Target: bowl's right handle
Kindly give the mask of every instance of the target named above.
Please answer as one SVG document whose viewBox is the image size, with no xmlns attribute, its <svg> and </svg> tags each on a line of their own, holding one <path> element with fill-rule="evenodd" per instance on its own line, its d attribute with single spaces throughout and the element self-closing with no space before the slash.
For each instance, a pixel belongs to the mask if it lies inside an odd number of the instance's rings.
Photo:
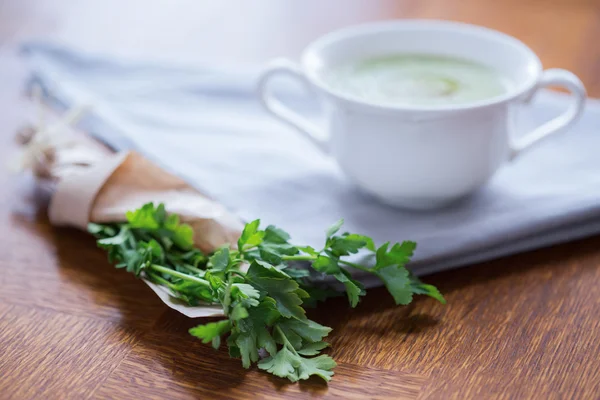
<svg viewBox="0 0 600 400">
<path fill-rule="evenodd" d="M 551 135 L 561 132 L 576 122 L 581 115 L 585 105 L 586 97 L 586 91 L 584 86 L 580 79 L 570 71 L 559 69 L 548 69 L 543 72 L 537 84 L 528 100 L 540 89 L 547 86 L 558 86 L 563 87 L 572 93 L 573 97 L 572 103 L 564 113 L 538 127 L 518 140 L 514 140 L 511 146 L 511 159 L 515 157 Z"/>
</svg>

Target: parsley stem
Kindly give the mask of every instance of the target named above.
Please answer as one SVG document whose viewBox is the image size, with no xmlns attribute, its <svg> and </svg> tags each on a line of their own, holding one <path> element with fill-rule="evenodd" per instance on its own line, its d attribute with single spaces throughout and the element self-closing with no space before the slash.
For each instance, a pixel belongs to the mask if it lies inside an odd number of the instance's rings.
<svg viewBox="0 0 600 400">
<path fill-rule="evenodd" d="M 285 254 L 282 258 L 283 260 L 290 261 L 312 261 L 316 260 L 317 257 L 316 256 L 306 255 L 301 255 L 285 256 Z"/>
<path fill-rule="evenodd" d="M 283 256 L 282 259 L 288 261 L 315 261 L 317 257 L 318 256 L 304 255 L 295 255 L 291 256 Z M 369 269 L 369 268 L 353 263 L 343 260 L 339 260 L 339 262 L 343 264 L 354 268 L 365 272 L 374 272 Z"/>
<path fill-rule="evenodd" d="M 193 276 L 168 268 L 156 264 L 152 264 L 148 267 L 155 271 L 167 274 L 171 276 L 197 283 L 206 287 L 210 288 L 209 282 L 203 279 Z"/>
<path fill-rule="evenodd" d="M 362 266 L 358 264 L 353 263 L 343 260 L 339 260 L 339 262 L 343 264 L 354 268 L 365 272 L 374 273 L 369 268 Z"/>
<path fill-rule="evenodd" d="M 239 276 L 243 278 L 247 277 L 246 276 L 246 273 L 243 272 L 238 270 L 231 270 L 230 272 Z"/>
<path fill-rule="evenodd" d="M 227 286 L 226 286 L 222 301 L 223 311 L 225 316 L 228 316 L 229 312 L 229 308 L 231 303 L 231 293 L 232 281 L 232 277 L 231 273 L 228 277 Z"/>
<path fill-rule="evenodd" d="M 192 273 L 200 275 L 204 275 L 206 271 L 186 264 L 179 264 L 180 267 L 184 268 Z"/>
<path fill-rule="evenodd" d="M 288 349 L 296 354 L 297 354 L 296 350 L 295 349 L 291 343 L 289 341 L 283 331 L 279 326 L 280 325 L 275 325 L 274 328 L 279 334 L 281 339 L 282 339 L 284 346 L 288 348 Z"/>
<path fill-rule="evenodd" d="M 149 278 L 156 283 L 163 285 L 175 291 L 177 290 L 177 287 L 173 284 L 159 275 L 151 271 L 147 271 L 146 273 Z"/>
<path fill-rule="evenodd" d="M 317 257 L 318 256 L 304 255 L 295 255 L 291 256 L 283 256 L 282 259 L 288 261 L 315 261 Z M 365 272 L 369 272 L 371 273 L 374 271 L 372 271 L 368 268 L 354 263 L 343 260 L 339 260 L 339 262 L 343 264 Z"/>
</svg>

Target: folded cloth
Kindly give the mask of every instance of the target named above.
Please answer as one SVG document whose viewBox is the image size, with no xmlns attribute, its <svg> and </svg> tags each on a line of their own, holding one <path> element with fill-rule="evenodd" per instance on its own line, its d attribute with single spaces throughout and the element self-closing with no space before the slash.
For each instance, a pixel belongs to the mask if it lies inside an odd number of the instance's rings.
<svg viewBox="0 0 600 400">
<path fill-rule="evenodd" d="M 343 216 L 346 230 L 372 236 L 376 242 L 414 240 L 419 244 L 412 265 L 416 273 L 422 274 L 498 257 L 600 233 L 600 136 L 596 131 L 600 124 L 600 101 L 590 101 L 582 119 L 570 131 L 546 141 L 501 169 L 487 185 L 468 199 L 441 210 L 422 212 L 405 211 L 388 207 L 357 191 L 344 177 L 335 162 L 298 134 L 274 121 L 259 108 L 254 91 L 255 72 L 237 73 L 136 62 L 97 57 L 46 43 L 29 43 L 22 48 L 32 67 L 32 80 L 41 85 L 49 101 L 57 107 L 65 108 L 81 102 L 93 106 L 92 115 L 83 121 L 82 128 L 117 150 L 135 149 L 212 197 L 246 220 L 260 218 L 266 224 L 274 224 L 288 230 L 295 241 L 319 247 L 324 239 L 324 228 Z M 531 105 L 519 112 L 518 130 L 523 132 L 559 114 L 568 105 L 568 96 L 542 91 Z M 281 94 L 286 102 L 309 117 L 319 119 L 318 104 L 282 81 Z"/>
</svg>

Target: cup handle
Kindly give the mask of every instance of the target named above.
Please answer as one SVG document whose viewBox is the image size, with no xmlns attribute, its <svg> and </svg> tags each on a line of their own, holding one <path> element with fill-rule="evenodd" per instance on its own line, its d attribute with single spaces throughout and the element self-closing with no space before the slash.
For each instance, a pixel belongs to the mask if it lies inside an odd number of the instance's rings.
<svg viewBox="0 0 600 400">
<path fill-rule="evenodd" d="M 257 84 L 258 97 L 261 104 L 268 112 L 278 119 L 297 130 L 310 140 L 314 144 L 324 152 L 328 152 L 328 149 L 326 136 L 320 128 L 301 115 L 293 111 L 274 96 L 269 86 L 269 80 L 277 75 L 291 77 L 302 83 L 308 92 L 312 92 L 312 88 L 310 83 L 298 65 L 285 59 L 278 59 L 271 62 L 260 75 Z"/>
<path fill-rule="evenodd" d="M 524 136 L 524 137 L 514 141 L 511 145 L 511 159 L 513 159 L 524 151 L 530 148 L 544 139 L 555 133 L 561 132 L 576 122 L 581 115 L 585 105 L 586 97 L 586 91 L 584 85 L 578 77 L 569 71 L 561 69 L 548 69 L 543 72 L 541 77 L 536 85 L 524 102 L 529 102 L 532 98 L 541 88 L 549 86 L 558 86 L 566 88 L 573 96 L 572 103 L 564 113 L 540 126 Z"/>
</svg>

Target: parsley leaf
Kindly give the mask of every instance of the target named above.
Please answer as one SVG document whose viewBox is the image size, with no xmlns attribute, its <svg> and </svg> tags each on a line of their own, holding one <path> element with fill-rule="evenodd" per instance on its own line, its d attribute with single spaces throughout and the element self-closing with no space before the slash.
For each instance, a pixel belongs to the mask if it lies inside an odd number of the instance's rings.
<svg viewBox="0 0 600 400">
<path fill-rule="evenodd" d="M 290 236 L 288 233 L 270 224 L 265 230 L 264 241 L 274 243 L 285 244 L 289 242 Z"/>
<path fill-rule="evenodd" d="M 319 250 L 309 246 L 296 246 L 290 242 L 290 235 L 281 229 L 270 225 L 261 231 L 259 219 L 246 224 L 235 247 L 224 245 L 208 255 L 194 247 L 193 227 L 181 222 L 178 215 L 167 213 L 165 205 L 148 203 L 136 210 L 127 213 L 125 222 L 118 224 L 89 224 L 88 231 L 98 238 L 98 246 L 107 251 L 110 262 L 136 276 L 145 278 L 164 287 L 176 298 L 192 306 L 207 303 L 220 305 L 226 318 L 220 321 L 199 325 L 189 330 L 191 335 L 216 348 L 225 340 L 231 357 L 241 358 L 243 368 L 248 368 L 255 362 L 260 369 L 295 382 L 315 375 L 329 382 L 336 364 L 332 358 L 321 353 L 329 344 L 323 340 L 332 329 L 307 318 L 305 309 L 340 293 L 318 283 L 312 278 L 329 275 L 343 285 L 350 304 L 353 308 L 366 293 L 364 286 L 352 277 L 350 270 L 354 269 L 380 277 L 397 304 L 409 304 L 415 294 L 424 294 L 445 303 L 445 299 L 435 287 L 422 282 L 405 268 L 415 249 L 415 242 L 387 243 L 377 248 L 370 237 L 352 233 L 339 233 L 344 220 L 338 221 L 327 230 L 324 246 Z M 351 256 L 369 252 L 375 260 L 375 265 L 363 265 L 352 262 Z M 260 361 L 260 356 L 264 351 L 268 356 Z"/>
<path fill-rule="evenodd" d="M 258 363 L 258 368 L 266 371 L 276 376 L 289 379 L 290 381 L 295 382 L 299 380 L 297 369 L 301 362 L 296 354 L 292 353 L 286 346 L 281 349 L 274 356 L 268 357 L 262 360 Z"/>
<path fill-rule="evenodd" d="M 209 266 L 218 271 L 224 270 L 228 266 L 230 258 L 230 252 L 229 248 L 219 248 L 209 259 Z"/>
<path fill-rule="evenodd" d="M 156 216 L 159 210 L 164 211 L 164 205 L 160 204 L 156 210 L 151 202 L 142 206 L 141 208 L 134 211 L 130 211 L 126 213 L 126 217 L 130 227 L 133 228 L 137 228 L 154 230 L 160 227 L 159 223 L 156 218 Z"/>
<path fill-rule="evenodd" d="M 399 268 L 395 266 L 388 266 L 377 271 L 376 274 L 381 278 L 389 292 L 393 297 L 396 304 L 407 305 L 412 301 L 413 291 L 410 283 L 408 270 L 402 267 Z"/>
<path fill-rule="evenodd" d="M 416 247 L 416 242 L 405 241 L 403 242 L 394 244 L 388 252 L 389 242 L 381 246 L 376 252 L 376 264 L 374 268 L 376 271 L 391 265 L 396 265 L 402 267 L 404 267 L 410 260 Z"/>
<path fill-rule="evenodd" d="M 442 304 L 446 304 L 446 300 L 436 287 L 432 285 L 423 283 L 415 276 L 411 274 L 410 277 L 412 293 L 417 294 L 421 294 L 426 295 L 433 298 L 437 300 Z"/>
<path fill-rule="evenodd" d="M 278 315 L 274 307 L 274 301 L 271 299 L 262 303 L 257 307 L 248 310 L 248 317 L 240 320 L 234 332 L 235 337 L 234 341 L 239 350 L 244 368 L 249 368 L 252 362 L 258 361 L 258 353 L 259 349 L 263 348 L 270 354 L 275 354 L 277 350 L 275 341 L 269 332 L 268 327 Z"/>
<path fill-rule="evenodd" d="M 220 344 L 220 336 L 221 336 L 227 333 L 231 330 L 231 322 L 228 320 L 220 320 L 222 321 L 208 323 L 203 325 L 199 325 L 189 330 L 190 334 L 202 340 L 203 343 L 207 343 L 212 342 L 214 348 L 218 348 Z"/>
<path fill-rule="evenodd" d="M 319 354 L 320 351 L 328 347 L 329 347 L 329 343 L 323 341 L 319 341 L 317 342 L 309 343 L 305 345 L 300 349 L 298 350 L 298 354 L 304 355 L 307 356 L 311 356 Z"/>
<path fill-rule="evenodd" d="M 281 315 L 287 318 L 292 317 L 301 320 L 306 320 L 305 311 L 301 306 L 302 302 L 301 296 L 304 295 L 297 282 L 293 280 L 283 272 L 266 263 L 254 261 L 251 265 L 246 276 L 250 283 L 260 291 L 276 300 L 277 304 L 277 308 Z"/>
<path fill-rule="evenodd" d="M 333 237 L 329 242 L 329 247 L 331 252 L 335 255 L 339 257 L 358 253 L 359 250 L 366 247 L 367 243 L 364 239 L 355 237 L 351 237 L 350 238 L 348 234 L 337 237 Z"/>
<path fill-rule="evenodd" d="M 339 220 L 328 228 L 326 232 L 326 238 L 330 238 L 331 237 L 337 233 L 343 224 L 345 220 L 341 219 Z"/>
<path fill-rule="evenodd" d="M 360 297 L 366 293 L 362 284 L 357 281 L 352 279 L 349 274 L 346 270 L 342 270 L 334 275 L 337 280 L 343 283 L 351 306 L 354 307 L 358 304 Z"/>
<path fill-rule="evenodd" d="M 336 274 L 340 272 L 340 267 L 339 267 L 337 259 L 323 255 L 319 255 L 312 264 L 312 267 L 318 271 L 327 274 Z"/>
<path fill-rule="evenodd" d="M 307 379 L 311 376 L 315 375 L 320 377 L 328 382 L 334 374 L 332 370 L 336 365 L 332 358 L 326 355 L 322 355 L 312 358 L 304 357 L 292 344 L 289 339 L 289 330 L 282 329 L 282 325 L 276 325 L 275 330 L 278 334 L 278 339 L 283 345 L 281 349 L 275 354 L 262 360 L 258 363 L 258 367 L 280 377 L 286 378 L 293 382 L 300 380 Z M 320 341 L 312 346 L 307 346 L 305 353 L 311 354 L 318 353 L 318 349 L 323 348 Z M 301 336 L 296 332 L 296 336 Z"/>
<path fill-rule="evenodd" d="M 283 347 L 275 356 L 265 358 L 258 363 L 258 368 L 264 370 L 282 378 L 286 378 L 293 382 L 306 379 L 313 375 L 318 376 L 327 382 L 331 380 L 333 373 L 332 369 L 337 365 L 333 359 L 327 355 L 322 355 L 312 358 L 308 358 L 304 357 L 298 353 L 291 350 L 287 347 Z"/>
<path fill-rule="evenodd" d="M 293 332 L 298 335 L 302 339 L 307 341 L 310 343 L 320 341 L 330 333 L 332 329 L 328 327 L 319 324 L 311 320 L 307 320 L 303 322 L 297 320 L 289 319 L 278 324 L 278 325 L 288 337 L 287 332 Z"/>
<path fill-rule="evenodd" d="M 238 241 L 238 249 L 242 250 L 246 246 L 255 246 L 261 243 L 264 236 L 264 232 L 257 231 L 261 220 L 257 219 L 245 225 L 245 227 Z"/>
</svg>

